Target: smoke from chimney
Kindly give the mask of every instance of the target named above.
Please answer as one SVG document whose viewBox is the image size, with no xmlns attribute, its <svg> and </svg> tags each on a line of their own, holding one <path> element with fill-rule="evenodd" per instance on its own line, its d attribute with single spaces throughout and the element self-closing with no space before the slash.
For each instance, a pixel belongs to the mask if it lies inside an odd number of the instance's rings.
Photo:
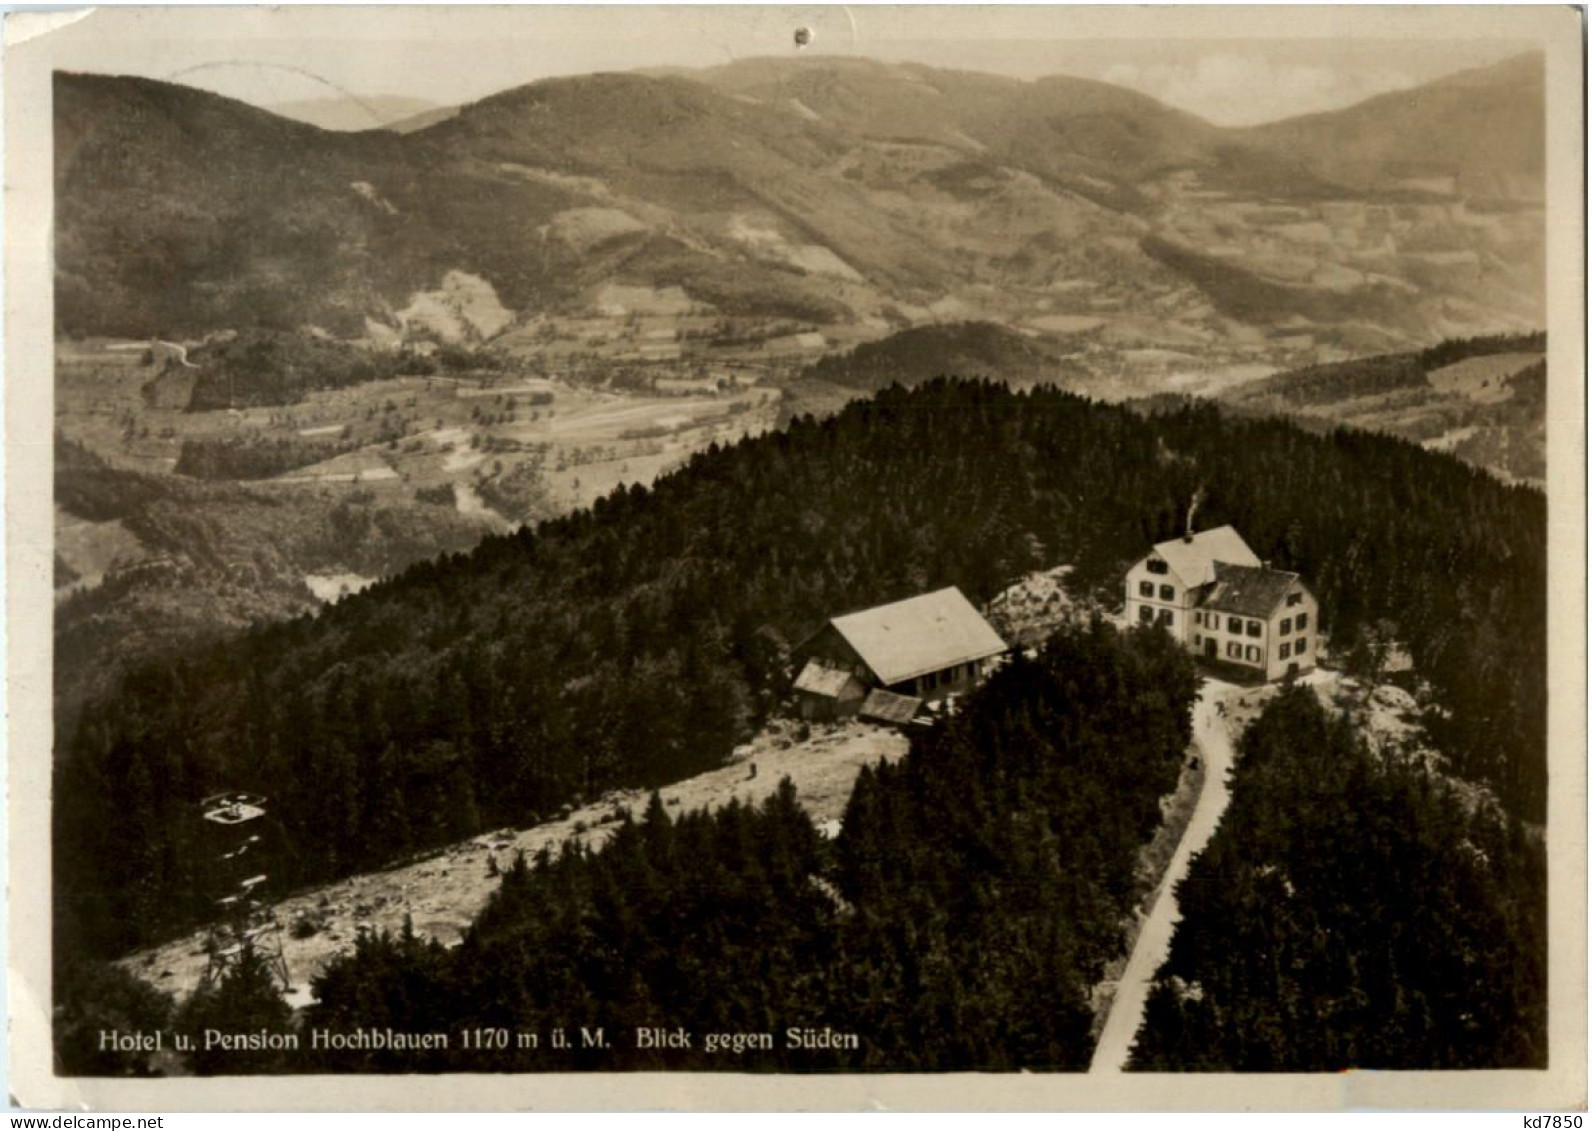
<svg viewBox="0 0 1592 1131">
<path fill-rule="evenodd" d="M 1197 489 L 1192 498 L 1187 512 L 1184 542 L 1190 542 L 1194 539 L 1195 528 L 1194 524 L 1196 514 L 1205 497 L 1205 491 L 1203 485 Z"/>
</svg>

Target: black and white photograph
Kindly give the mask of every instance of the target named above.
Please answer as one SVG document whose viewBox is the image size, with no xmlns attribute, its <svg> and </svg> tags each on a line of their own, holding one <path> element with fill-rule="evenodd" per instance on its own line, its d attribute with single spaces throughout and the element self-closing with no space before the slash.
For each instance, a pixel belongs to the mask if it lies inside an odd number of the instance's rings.
<svg viewBox="0 0 1592 1131">
<path fill-rule="evenodd" d="M 35 1109 L 264 1108 L 293 1088 L 297 1107 L 518 1106 L 448 1086 L 450 1074 L 536 1088 L 540 1107 L 891 1106 L 1213 1108 L 1234 1105 L 1586 1109 L 1584 10 L 1569 8 L 862 7 L 117 8 L 8 17 L 6 415 L 12 1093 Z"/>
</svg>

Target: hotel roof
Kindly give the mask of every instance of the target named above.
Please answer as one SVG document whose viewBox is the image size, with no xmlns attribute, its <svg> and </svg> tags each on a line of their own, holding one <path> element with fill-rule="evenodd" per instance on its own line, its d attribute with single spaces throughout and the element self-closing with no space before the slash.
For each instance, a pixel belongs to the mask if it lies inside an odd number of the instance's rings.
<svg viewBox="0 0 1592 1131">
<path fill-rule="evenodd" d="M 1187 540 L 1180 538 L 1156 544 L 1153 551 L 1166 561 L 1173 572 L 1189 587 L 1201 586 L 1216 580 L 1215 563 L 1220 562 L 1241 566 L 1261 567 L 1262 562 L 1230 524 L 1200 532 Z"/>
</svg>

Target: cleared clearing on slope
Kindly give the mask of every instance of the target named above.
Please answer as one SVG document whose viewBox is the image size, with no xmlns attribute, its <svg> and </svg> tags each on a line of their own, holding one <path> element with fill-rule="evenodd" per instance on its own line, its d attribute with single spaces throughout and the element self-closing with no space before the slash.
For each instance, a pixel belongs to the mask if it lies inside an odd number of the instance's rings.
<svg viewBox="0 0 1592 1131">
<path fill-rule="evenodd" d="M 545 848 L 555 851 L 571 838 L 593 848 L 607 841 L 625 809 L 639 818 L 651 795 L 645 790 L 610 793 L 591 804 L 530 828 L 486 833 L 398 866 L 296 894 L 275 904 L 297 1005 L 308 1000 L 309 981 L 332 958 L 351 949 L 360 930 L 398 932 L 408 916 L 420 935 L 456 944 L 499 883 L 496 872 L 511 866 L 518 851 L 530 858 Z M 783 778 L 791 779 L 802 805 L 820 827 L 841 817 L 860 768 L 883 760 L 894 761 L 905 754 L 909 742 L 903 733 L 854 721 L 809 729 L 788 720 L 778 720 L 737 751 L 728 765 L 658 790 L 671 814 L 721 807 L 733 800 L 757 804 L 774 792 Z M 206 966 L 203 932 L 196 932 L 168 944 L 126 957 L 118 965 L 164 990 L 185 998 L 198 984 Z M 296 923 L 316 929 L 304 938 L 294 937 Z"/>
</svg>

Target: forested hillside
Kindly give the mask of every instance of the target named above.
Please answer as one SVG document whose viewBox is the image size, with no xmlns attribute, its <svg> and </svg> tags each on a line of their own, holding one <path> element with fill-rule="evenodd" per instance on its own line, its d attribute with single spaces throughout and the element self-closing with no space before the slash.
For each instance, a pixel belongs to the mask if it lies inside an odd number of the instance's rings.
<svg viewBox="0 0 1592 1131">
<path fill-rule="evenodd" d="M 627 816 L 610 843 L 597 854 L 574 847 L 512 870 L 462 945 L 450 952 L 409 935 L 366 937 L 315 981 L 318 1000 L 303 1019 L 307 1028 L 458 1032 L 478 1028 L 542 1033 L 577 1023 L 603 1027 L 611 1048 L 451 1050 L 421 1059 L 408 1050 L 305 1055 L 295 1065 L 314 1071 L 597 1069 L 835 1070 L 1083 1069 L 1091 1056 L 1089 992 L 1116 951 L 1133 898 L 1136 853 L 1160 820 L 1157 798 L 1174 787 L 1187 743 L 1196 680 L 1191 662 L 1164 633 L 1140 630 L 1126 636 L 1100 620 L 1057 636 L 1034 661 L 1018 657 L 964 702 L 963 711 L 917 740 L 907 758 L 859 777 L 837 842 L 824 842 L 787 785 L 757 810 L 737 805 L 672 818 L 657 796 L 637 822 Z M 691 1049 L 637 1049 L 630 1032 L 663 1021 L 698 1035 Z M 856 1049 L 790 1049 L 785 1036 L 789 1027 L 857 1034 Z M 769 1033 L 772 1048 L 730 1052 L 705 1048 L 703 1036 Z M 215 1071 L 257 1071 L 250 1056 L 214 1064 Z"/>
<path fill-rule="evenodd" d="M 1327 404 L 1404 390 L 1429 388 L 1427 373 L 1472 358 L 1519 353 L 1542 354 L 1548 346 L 1545 332 L 1526 334 L 1485 336 L 1446 340 L 1425 350 L 1373 356 L 1289 370 L 1237 386 L 1224 398 L 1238 403 L 1274 399 L 1297 408 Z"/>
<path fill-rule="evenodd" d="M 85 447 L 57 433 L 54 442 L 57 562 L 74 560 L 97 576 L 72 593 L 59 592 L 55 613 L 53 706 L 59 734 L 71 734 L 80 704 L 113 691 L 122 668 L 186 652 L 257 623 L 301 614 L 319 604 L 306 584 L 307 573 L 348 570 L 368 577 L 396 571 L 442 547 L 460 549 L 477 543 L 481 527 L 455 511 L 355 490 L 336 496 L 321 494 L 289 499 L 265 489 L 152 474 L 115 467 Z M 123 534 L 115 557 L 78 553 L 78 533 L 115 528 Z"/>
<path fill-rule="evenodd" d="M 1488 805 L 1474 807 L 1438 775 L 1415 763 L 1374 756 L 1344 720 L 1330 717 L 1307 689 L 1286 690 L 1244 735 L 1230 809 L 1212 841 L 1177 891 L 1183 919 L 1152 993 L 1134 1064 L 1148 1070 L 1331 1071 L 1352 1067 L 1394 1069 L 1540 1068 L 1546 1066 L 1547 952 L 1546 861 L 1543 841 Z"/>
<path fill-rule="evenodd" d="M 1310 428 L 1346 425 L 1393 434 L 1457 456 L 1509 479 L 1543 484 L 1546 477 L 1546 336 L 1543 332 L 1446 340 L 1425 350 L 1352 359 L 1286 371 L 1228 389 L 1218 399 L 1237 412 L 1286 414 Z"/>
<path fill-rule="evenodd" d="M 224 645 L 136 671 L 61 736 L 56 798 L 57 924 L 65 947 L 113 953 L 192 920 L 190 839 L 195 799 L 221 786 L 266 792 L 296 851 L 279 872 L 282 884 L 329 879 L 498 824 L 521 823 L 614 786 L 668 782 L 719 763 L 781 697 L 788 676 L 775 639 L 796 639 L 833 613 L 954 583 L 980 602 L 1029 569 L 1072 562 L 1076 585 L 1116 596 L 1122 569 L 1152 542 L 1177 533 L 1192 492 L 1205 486 L 1201 524 L 1235 523 L 1262 558 L 1306 576 L 1321 599 L 1324 625 L 1342 642 L 1373 621 L 1391 620 L 1448 713 L 1440 746 L 1457 773 L 1492 786 L 1512 810 L 1540 820 L 1545 794 L 1545 521 L 1543 496 L 1397 440 L 1349 432 L 1316 437 L 1280 421 L 1228 421 L 1212 407 L 1148 417 L 1046 388 L 1021 393 L 990 383 L 940 381 L 853 404 L 840 415 L 702 454 L 652 488 L 619 492 L 587 510 L 413 569 L 310 617 L 252 631 Z"/>
<path fill-rule="evenodd" d="M 1042 382 L 1065 386 L 1069 377 L 1087 376 L 1087 370 L 1065 358 L 1049 340 L 1032 340 L 1011 329 L 988 322 L 963 322 L 912 327 L 875 342 L 866 342 L 845 353 L 824 358 L 803 370 L 802 377 L 873 392 L 893 384 L 909 387 L 948 373 L 976 376 L 998 376 L 1013 387 Z"/>
<path fill-rule="evenodd" d="M 1188 349 L 1242 364 L 1291 364 L 1331 352 L 1423 344 L 1462 325 L 1483 332 L 1542 321 L 1544 62 L 1534 53 L 1336 111 L 1256 129 L 1222 129 L 1130 89 L 1059 75 L 1033 81 L 853 58 L 754 59 L 701 72 L 569 75 L 503 91 L 405 132 L 330 133 L 176 83 L 60 72 L 54 84 L 57 331 L 184 339 L 223 329 L 320 327 L 345 339 L 404 329 L 456 279 L 465 279 L 495 312 L 470 335 L 490 339 L 511 323 L 600 311 L 610 283 L 670 293 L 731 319 L 792 319 L 840 330 L 840 342 L 953 317 L 1030 327 L 1089 325 L 1102 331 L 1096 376 L 1160 370 L 1139 348 Z"/>
<path fill-rule="evenodd" d="M 241 408 L 257 405 L 287 405 L 301 401 L 307 392 L 318 389 L 338 388 L 406 373 L 433 373 L 436 363 L 417 356 L 364 350 L 339 342 L 280 332 L 250 330 L 233 338 L 203 345 L 191 353 L 191 362 L 198 367 L 191 398 L 185 407 L 192 411 Z M 482 354 L 483 365 L 493 360 Z"/>
</svg>

